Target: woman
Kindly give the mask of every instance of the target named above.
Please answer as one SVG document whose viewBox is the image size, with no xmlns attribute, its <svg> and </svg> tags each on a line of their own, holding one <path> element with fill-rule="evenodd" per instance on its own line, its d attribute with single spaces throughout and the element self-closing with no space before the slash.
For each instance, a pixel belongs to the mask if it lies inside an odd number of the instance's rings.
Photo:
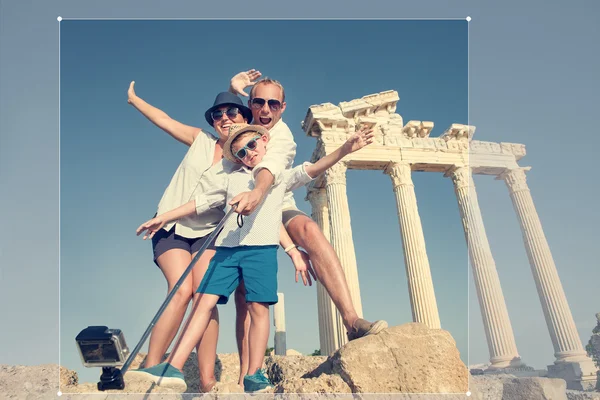
<svg viewBox="0 0 600 400">
<path fill-rule="evenodd" d="M 227 139 L 229 128 L 233 123 L 251 123 L 252 113 L 235 94 L 227 92 L 219 93 L 213 104 L 205 113 L 205 119 L 215 130 L 217 137 L 196 127 L 186 125 L 174 120 L 161 110 L 149 104 L 136 95 L 132 81 L 128 91 L 128 102 L 157 126 L 190 148 L 176 171 L 159 204 L 157 215 L 188 202 L 194 192 L 208 190 L 198 185 L 203 174 L 213 174 L 222 170 L 223 145 Z M 154 260 L 166 278 L 169 292 L 188 266 L 198 250 L 224 215 L 223 210 L 213 210 L 201 215 L 183 219 L 165 226 L 152 239 Z M 152 331 L 145 368 L 159 364 L 178 331 L 189 303 L 202 279 L 215 250 L 212 244 L 200 257 L 191 274 L 180 287 Z M 214 368 L 218 335 L 218 312 L 214 310 L 208 328 L 197 348 L 201 387 L 202 392 L 208 392 L 215 384 Z M 249 315 L 244 299 L 243 284 L 235 294 L 236 312 L 236 336 L 240 358 L 240 385 L 247 371 L 248 358 L 247 332 L 249 328 Z M 312 271 L 306 253 L 293 249 L 288 252 L 297 270 Z M 255 79 L 252 71 L 239 74 L 240 85 L 247 86 L 247 81 Z M 289 248 L 293 243 L 287 234 L 282 234 L 282 246 Z"/>
</svg>

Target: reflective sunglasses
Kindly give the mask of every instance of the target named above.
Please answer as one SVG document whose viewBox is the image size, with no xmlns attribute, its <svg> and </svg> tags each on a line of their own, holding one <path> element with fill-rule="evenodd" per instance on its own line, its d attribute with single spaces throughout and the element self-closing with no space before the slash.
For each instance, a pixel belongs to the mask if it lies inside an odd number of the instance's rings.
<svg viewBox="0 0 600 400">
<path fill-rule="evenodd" d="M 279 111 L 281 107 L 281 102 L 278 100 L 274 99 L 270 99 L 266 100 L 262 98 L 253 98 L 251 101 L 251 105 L 253 109 L 260 109 L 267 103 L 272 111 Z"/>
<path fill-rule="evenodd" d="M 236 107 L 232 107 L 228 108 L 224 111 L 221 109 L 213 111 L 211 114 L 213 121 L 218 121 L 222 119 L 224 114 L 225 114 L 231 119 L 235 118 L 239 113 L 241 111 Z"/>
<path fill-rule="evenodd" d="M 235 155 L 238 159 L 243 160 L 248 154 L 248 150 L 255 150 L 257 146 L 257 139 L 261 138 L 262 135 L 257 135 L 248 141 L 245 146 L 244 146 L 235 153 Z"/>
</svg>

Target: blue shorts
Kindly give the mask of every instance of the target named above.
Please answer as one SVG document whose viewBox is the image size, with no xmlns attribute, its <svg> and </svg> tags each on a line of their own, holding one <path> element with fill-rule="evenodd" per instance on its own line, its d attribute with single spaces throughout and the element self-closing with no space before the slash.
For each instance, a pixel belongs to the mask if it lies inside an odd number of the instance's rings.
<svg viewBox="0 0 600 400">
<path fill-rule="evenodd" d="M 197 291 L 199 293 L 212 294 L 220 296 L 217 304 L 226 304 L 231 293 L 238 287 L 239 283 L 243 279 L 246 291 L 246 302 L 253 302 L 266 303 L 270 305 L 277 303 L 277 273 L 278 269 L 277 260 L 278 245 L 260 246 L 218 247 L 216 252 L 210 263 L 207 271 Z"/>
</svg>

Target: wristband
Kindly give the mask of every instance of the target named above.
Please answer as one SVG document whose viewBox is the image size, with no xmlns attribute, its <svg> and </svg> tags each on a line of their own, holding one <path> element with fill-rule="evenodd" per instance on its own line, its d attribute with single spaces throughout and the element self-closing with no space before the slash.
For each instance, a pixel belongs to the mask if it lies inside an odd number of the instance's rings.
<svg viewBox="0 0 600 400">
<path fill-rule="evenodd" d="M 285 252 L 288 253 L 295 248 L 299 247 L 298 246 L 294 244 L 291 245 L 284 249 Z"/>
</svg>

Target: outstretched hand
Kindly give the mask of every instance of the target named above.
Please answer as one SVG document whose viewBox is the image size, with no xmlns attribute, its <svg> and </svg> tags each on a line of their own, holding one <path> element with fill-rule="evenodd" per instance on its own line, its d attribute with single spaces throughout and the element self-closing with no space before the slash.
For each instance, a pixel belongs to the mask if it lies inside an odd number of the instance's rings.
<svg viewBox="0 0 600 400">
<path fill-rule="evenodd" d="M 372 143 L 374 136 L 373 128 L 369 126 L 362 126 L 360 130 L 355 133 L 350 137 L 346 141 L 343 146 L 344 148 L 344 152 L 348 154 L 356 151 Z"/>
<path fill-rule="evenodd" d="M 298 282 L 300 277 L 305 286 L 312 286 L 312 280 L 317 281 L 316 274 L 311 264 L 310 259 L 307 253 L 303 251 L 296 248 L 296 249 L 290 251 L 289 255 L 291 258 L 295 268 L 295 281 Z"/>
<path fill-rule="evenodd" d="M 143 237 L 143 241 L 149 238 L 151 239 L 155 234 L 157 232 L 164 226 L 166 222 L 159 216 L 158 216 L 144 223 L 138 227 L 136 231 L 136 235 L 139 236 L 142 232 L 147 231 Z"/>
<path fill-rule="evenodd" d="M 134 97 L 135 99 L 136 95 L 134 88 L 135 81 L 132 81 L 130 84 L 128 91 L 128 103 L 131 104 L 133 99 Z"/>
<path fill-rule="evenodd" d="M 262 76 L 261 72 L 253 69 L 247 71 L 238 73 L 231 79 L 230 83 L 230 87 L 229 91 L 237 95 L 240 95 L 246 97 L 250 96 L 243 90 L 247 87 L 252 86 L 256 83 L 256 80 Z"/>
</svg>

